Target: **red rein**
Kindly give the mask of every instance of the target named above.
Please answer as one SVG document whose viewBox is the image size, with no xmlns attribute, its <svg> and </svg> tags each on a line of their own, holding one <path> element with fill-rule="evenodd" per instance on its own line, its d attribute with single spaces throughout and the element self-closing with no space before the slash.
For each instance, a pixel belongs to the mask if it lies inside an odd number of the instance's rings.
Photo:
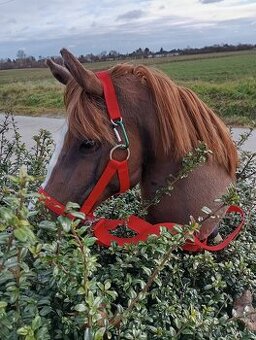
<svg viewBox="0 0 256 340">
<path fill-rule="evenodd" d="M 96 74 L 101 81 L 104 89 L 104 95 L 109 116 L 115 133 L 119 143 L 110 151 L 110 159 L 100 178 L 88 197 L 84 202 L 80 210 L 83 213 L 88 216 L 93 214 L 93 209 L 99 198 L 115 174 L 118 176 L 120 185 L 120 193 L 125 192 L 130 188 L 130 183 L 128 165 L 128 160 L 130 155 L 128 138 L 126 136 L 126 132 L 124 127 L 111 77 L 108 72 L 100 72 Z M 170 230 L 172 230 L 176 223 L 165 222 L 153 225 L 144 220 L 132 215 L 126 223 L 131 230 L 135 231 L 136 236 L 129 238 L 124 238 L 115 236 L 110 233 L 125 222 L 121 220 L 111 220 L 102 218 L 94 225 L 93 230 L 99 244 L 106 247 L 110 246 L 111 242 L 115 242 L 120 246 L 130 243 L 136 244 L 140 241 L 145 241 L 150 234 L 160 235 L 160 226 L 163 226 Z M 189 241 L 183 246 L 183 250 L 187 251 L 198 252 L 203 250 L 214 251 L 218 251 L 223 249 L 228 246 L 231 241 L 236 237 L 242 228 L 245 222 L 245 218 L 243 210 L 237 206 L 230 206 L 226 213 L 237 213 L 241 216 L 241 221 L 234 231 L 228 235 L 226 239 L 219 244 L 211 246 L 207 245 L 207 241 L 201 242 L 195 235 L 193 242 Z M 44 196 L 44 203 L 48 209 L 59 215 L 65 215 L 65 206 L 52 197 L 41 187 L 38 192 Z M 120 148 L 126 152 L 126 159 L 122 161 L 118 161 L 113 158 L 114 151 Z M 122 140 L 117 129 L 121 127 L 126 144 L 122 144 Z M 71 214 L 67 216 L 73 218 Z"/>
</svg>

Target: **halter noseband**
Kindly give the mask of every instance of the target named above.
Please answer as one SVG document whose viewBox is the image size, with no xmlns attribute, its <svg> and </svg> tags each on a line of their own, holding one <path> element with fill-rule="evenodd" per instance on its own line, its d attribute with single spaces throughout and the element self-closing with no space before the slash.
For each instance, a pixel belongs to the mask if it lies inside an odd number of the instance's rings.
<svg viewBox="0 0 256 340">
<path fill-rule="evenodd" d="M 128 165 L 128 161 L 130 156 L 129 141 L 123 121 L 120 112 L 114 88 L 110 74 L 105 71 L 97 73 L 97 77 L 101 80 L 103 86 L 106 105 L 108 114 L 118 143 L 110 151 L 110 158 L 101 176 L 89 195 L 82 205 L 80 211 L 88 216 L 93 214 L 93 209 L 99 198 L 115 174 L 118 176 L 120 188 L 119 193 L 126 192 L 130 187 L 130 182 Z M 160 235 L 160 227 L 163 226 L 170 230 L 177 224 L 168 222 L 153 225 L 140 218 L 133 215 L 125 222 L 122 220 L 113 220 L 102 218 L 94 225 L 93 230 L 99 244 L 108 247 L 114 241 L 120 246 L 129 243 L 137 243 L 140 241 L 145 241 L 150 234 Z M 194 235 L 194 241 L 187 241 L 182 250 L 197 252 L 202 250 L 217 251 L 224 249 L 238 234 L 242 228 L 245 222 L 245 218 L 243 210 L 237 206 L 229 206 L 227 213 L 237 212 L 241 217 L 241 221 L 234 231 L 223 241 L 220 244 L 212 246 L 207 245 L 207 239 L 203 243 Z M 43 197 L 43 201 L 47 208 L 58 215 L 66 215 L 72 219 L 75 218 L 70 214 L 65 214 L 66 207 L 61 203 L 47 193 L 44 188 L 40 188 L 39 192 Z M 110 233 L 119 226 L 124 224 L 128 225 L 130 229 L 136 232 L 136 236 L 129 238 L 123 238 L 115 236 Z M 119 161 L 114 159 L 114 153 L 118 149 L 126 151 L 126 159 Z"/>
</svg>

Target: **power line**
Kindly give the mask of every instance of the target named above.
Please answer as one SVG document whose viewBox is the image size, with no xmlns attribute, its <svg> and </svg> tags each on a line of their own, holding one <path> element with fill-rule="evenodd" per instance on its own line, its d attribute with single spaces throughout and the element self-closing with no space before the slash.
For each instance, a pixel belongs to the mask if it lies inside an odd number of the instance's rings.
<svg viewBox="0 0 256 340">
<path fill-rule="evenodd" d="M 9 4 L 8 3 L 16 1 L 17 0 L 7 0 L 9 1 L 1 2 L 0 1 L 0 6 L 5 4 Z"/>
</svg>

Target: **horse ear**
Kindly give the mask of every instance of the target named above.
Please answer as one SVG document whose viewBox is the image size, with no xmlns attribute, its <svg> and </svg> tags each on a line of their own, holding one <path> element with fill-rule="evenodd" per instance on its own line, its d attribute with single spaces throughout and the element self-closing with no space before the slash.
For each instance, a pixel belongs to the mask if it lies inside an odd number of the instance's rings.
<svg viewBox="0 0 256 340">
<path fill-rule="evenodd" d="M 46 61 L 46 65 L 49 67 L 51 72 L 56 79 L 60 82 L 65 85 L 72 79 L 72 77 L 68 70 L 64 67 L 56 63 L 51 59 L 47 59 Z"/>
<path fill-rule="evenodd" d="M 77 58 L 66 49 L 63 48 L 60 52 L 64 60 L 64 63 L 74 78 L 77 82 L 86 92 L 94 94 L 101 96 L 103 95 L 103 89 L 100 81 L 97 77 L 92 71 L 85 69 L 81 63 L 79 62 Z"/>
</svg>

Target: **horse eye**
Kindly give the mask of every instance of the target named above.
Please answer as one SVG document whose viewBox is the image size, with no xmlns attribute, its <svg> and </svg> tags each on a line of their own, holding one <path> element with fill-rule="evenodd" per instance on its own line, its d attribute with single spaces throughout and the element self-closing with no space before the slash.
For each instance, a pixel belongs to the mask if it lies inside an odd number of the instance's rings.
<svg viewBox="0 0 256 340">
<path fill-rule="evenodd" d="M 83 153 L 86 153 L 96 151 L 97 147 L 98 149 L 98 145 L 95 141 L 88 139 L 89 140 L 84 140 L 81 144 L 79 148 L 79 151 Z"/>
</svg>

